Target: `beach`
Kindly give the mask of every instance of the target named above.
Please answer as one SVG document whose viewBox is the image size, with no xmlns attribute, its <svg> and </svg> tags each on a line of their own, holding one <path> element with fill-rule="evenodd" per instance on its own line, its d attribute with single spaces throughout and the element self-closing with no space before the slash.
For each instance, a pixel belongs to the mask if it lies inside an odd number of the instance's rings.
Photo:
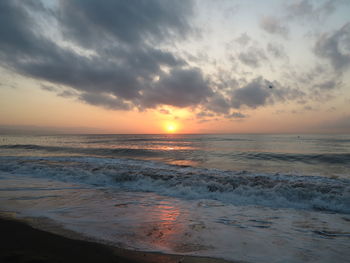
<svg viewBox="0 0 350 263">
<path fill-rule="evenodd" d="M 37 229 L 32 227 L 28 223 L 11 218 L 2 216 L 0 219 L 0 244 L 0 261 L 4 263 L 9 263 L 32 262 L 41 263 L 50 262 L 54 263 L 59 262 L 96 262 L 141 263 L 154 263 L 152 262 L 167 263 L 189 262 L 198 263 L 224 263 L 229 261 L 215 259 L 174 255 L 170 255 L 158 253 L 141 252 L 122 249 L 89 241 L 79 240 L 66 237 Z"/>
<path fill-rule="evenodd" d="M 350 137 L 309 135 L 302 138 L 291 135 L 250 136 L 246 135 L 64 135 L 60 136 L 3 136 L 0 145 L 0 210 L 3 214 L 32 226 L 35 230 L 27 227 L 22 233 L 29 233 L 25 238 L 20 230 L 10 238 L 31 239 L 43 231 L 48 232 L 51 240 L 64 240 L 75 245 L 93 243 L 97 250 L 112 251 L 104 253 L 119 260 L 135 260 L 139 262 L 205 262 L 225 260 L 229 262 L 346 262 L 350 256 L 350 215 L 349 147 Z M 38 255 L 48 257 L 56 245 L 49 243 Z M 6 251 L 32 251 L 30 242 Z M 23 228 L 23 224 L 6 222 L 3 227 L 9 226 Z M 15 239 L 11 239 L 14 245 L 21 245 Z M 5 252 L 9 257 L 15 252 Z"/>
</svg>

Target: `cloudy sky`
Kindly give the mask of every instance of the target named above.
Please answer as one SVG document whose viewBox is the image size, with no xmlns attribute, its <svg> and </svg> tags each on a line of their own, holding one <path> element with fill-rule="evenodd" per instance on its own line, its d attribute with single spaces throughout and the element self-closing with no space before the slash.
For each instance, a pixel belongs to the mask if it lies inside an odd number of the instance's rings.
<svg viewBox="0 0 350 263">
<path fill-rule="evenodd" d="M 169 123 L 175 125 L 180 133 L 307 133 L 311 132 L 330 133 L 350 132 L 350 6 L 350 0 L 292 0 L 288 1 L 276 0 L 260 1 L 216 0 L 181 1 L 165 0 L 101 0 L 1 0 L 0 7 L 0 129 L 33 129 L 70 132 L 107 133 L 161 133 Z"/>
</svg>

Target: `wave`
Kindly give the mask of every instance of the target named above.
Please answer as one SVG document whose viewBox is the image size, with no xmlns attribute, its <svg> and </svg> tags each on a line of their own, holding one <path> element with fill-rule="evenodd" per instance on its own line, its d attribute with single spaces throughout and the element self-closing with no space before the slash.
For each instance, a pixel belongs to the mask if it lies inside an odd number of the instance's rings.
<svg viewBox="0 0 350 263">
<path fill-rule="evenodd" d="M 215 142 L 239 142 L 254 141 L 250 139 L 234 138 L 211 137 L 188 137 L 190 136 L 183 137 L 177 136 L 175 137 L 171 136 L 167 137 L 163 136 L 161 137 L 139 138 L 131 138 L 117 137 L 108 139 L 94 140 L 88 141 L 85 143 L 89 144 L 112 143 L 116 143 L 123 142 L 121 143 L 130 142 L 141 143 L 145 142 L 156 143 L 158 144 L 163 142 L 164 143 L 196 143 L 212 141 Z"/>
<path fill-rule="evenodd" d="M 0 157 L 0 171 L 16 175 L 43 177 L 70 182 L 88 184 L 92 186 L 118 188 L 130 191 L 148 191 L 168 196 L 189 199 L 211 199 L 234 205 L 255 205 L 280 208 L 304 209 L 343 213 L 350 214 L 350 179 L 334 179 L 317 176 L 304 176 L 289 174 L 254 174 L 243 171 L 226 171 L 215 169 L 207 169 L 164 164 L 151 161 L 143 161 L 127 159 L 120 159 L 85 157 L 48 157 L 44 158 L 34 157 Z"/>
<path fill-rule="evenodd" d="M 218 156 L 223 157 L 226 155 L 230 155 L 230 158 L 240 160 L 245 159 L 249 159 L 265 161 L 273 161 L 294 162 L 299 162 L 309 164 L 325 163 L 330 164 L 350 164 L 350 153 L 333 153 L 311 154 L 284 153 L 264 152 L 233 152 L 228 154 L 226 153 L 217 153 Z"/>
<path fill-rule="evenodd" d="M 46 146 L 27 144 L 26 145 L 20 144 L 13 145 L 0 145 L 0 149 L 14 149 L 29 150 L 33 150 L 51 152 L 58 152 L 65 153 L 80 154 L 97 155 L 130 156 L 155 156 L 162 154 L 158 151 L 154 150 L 131 148 L 89 148 L 91 147 L 83 148 L 70 147 L 52 146 Z"/>
<path fill-rule="evenodd" d="M 114 147 L 104 148 L 83 147 L 79 148 L 75 147 L 53 146 L 48 146 L 28 144 L 16 144 L 14 145 L 0 145 L 0 149 L 36 150 L 37 151 L 54 152 L 78 154 L 97 156 L 111 156 L 132 158 L 133 157 L 144 157 L 146 158 L 159 156 L 173 158 L 177 153 L 176 157 L 188 158 L 188 153 L 196 154 L 194 153 L 203 153 L 238 161 L 245 160 L 245 159 L 263 161 L 292 162 L 296 162 L 308 164 L 344 164 L 346 165 L 350 163 L 350 153 L 311 153 L 307 154 L 291 153 L 265 152 L 216 152 L 214 151 L 210 152 L 202 150 L 192 149 L 173 149 L 167 152 L 166 148 L 162 149 L 134 148 L 112 148 Z M 173 145 L 164 144 L 169 147 Z"/>
<path fill-rule="evenodd" d="M 43 146 L 30 144 L 14 144 L 12 145 L 0 145 L 0 149 L 32 149 L 36 150 L 37 149 L 42 149 L 47 148 L 49 149 L 54 147 L 47 146 Z"/>
</svg>

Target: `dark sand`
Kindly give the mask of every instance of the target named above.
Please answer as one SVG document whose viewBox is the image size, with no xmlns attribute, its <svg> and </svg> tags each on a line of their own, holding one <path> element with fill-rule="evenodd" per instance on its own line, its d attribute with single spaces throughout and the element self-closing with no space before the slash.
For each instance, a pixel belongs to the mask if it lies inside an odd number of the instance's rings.
<svg viewBox="0 0 350 263">
<path fill-rule="evenodd" d="M 135 262 L 148 263 L 152 262 L 167 263 L 176 263 L 181 262 L 186 263 L 190 262 L 197 263 L 223 263 L 228 261 L 207 258 L 173 255 L 133 251 L 118 248 L 88 241 L 78 240 L 68 238 L 40 230 L 34 228 L 23 222 L 6 218 L 0 218 L 0 263 L 8 263 L 21 262 L 31 263 L 60 262 L 65 263 L 76 262 L 82 262 L 86 263 L 93 262 L 97 262 L 101 263 L 108 262 L 115 262 L 128 263 Z"/>
</svg>

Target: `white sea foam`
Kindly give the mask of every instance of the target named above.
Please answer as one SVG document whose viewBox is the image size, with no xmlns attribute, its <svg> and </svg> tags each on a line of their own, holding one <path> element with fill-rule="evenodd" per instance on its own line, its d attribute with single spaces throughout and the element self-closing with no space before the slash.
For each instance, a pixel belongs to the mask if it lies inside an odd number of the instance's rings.
<svg viewBox="0 0 350 263">
<path fill-rule="evenodd" d="M 261 206 L 237 206 L 215 200 L 174 198 L 150 192 L 138 192 L 108 187 L 99 187 L 78 183 L 68 183 L 50 179 L 43 175 L 47 170 L 36 165 L 35 171 L 42 174 L 36 177 L 0 171 L 0 211 L 16 212 L 18 216 L 33 219 L 38 222 L 37 227 L 52 230 L 55 224 L 101 242 L 116 245 L 120 247 L 145 251 L 155 251 L 185 255 L 209 256 L 236 261 L 272 263 L 287 262 L 346 262 L 350 256 L 349 245 L 349 215 L 325 212 L 285 208 L 272 208 Z M 46 219 L 37 221 L 36 217 Z M 100 185 L 109 185 L 102 182 Z M 56 172 L 60 171 L 56 166 Z"/>
<path fill-rule="evenodd" d="M 44 158 L 32 157 L 0 157 L 0 170 L 8 173 L 26 176 L 43 177 L 69 182 L 88 184 L 93 186 L 123 189 L 130 191 L 154 192 L 162 195 L 194 200 L 201 199 L 217 200 L 224 203 L 242 206 L 255 205 L 277 208 L 286 208 L 316 210 L 344 213 L 350 213 L 350 180 L 344 179 L 333 179 L 317 176 L 307 176 L 288 174 L 253 174 L 242 171 L 224 171 L 216 169 L 205 169 L 172 165 L 149 161 L 85 157 L 48 157 Z"/>
</svg>

